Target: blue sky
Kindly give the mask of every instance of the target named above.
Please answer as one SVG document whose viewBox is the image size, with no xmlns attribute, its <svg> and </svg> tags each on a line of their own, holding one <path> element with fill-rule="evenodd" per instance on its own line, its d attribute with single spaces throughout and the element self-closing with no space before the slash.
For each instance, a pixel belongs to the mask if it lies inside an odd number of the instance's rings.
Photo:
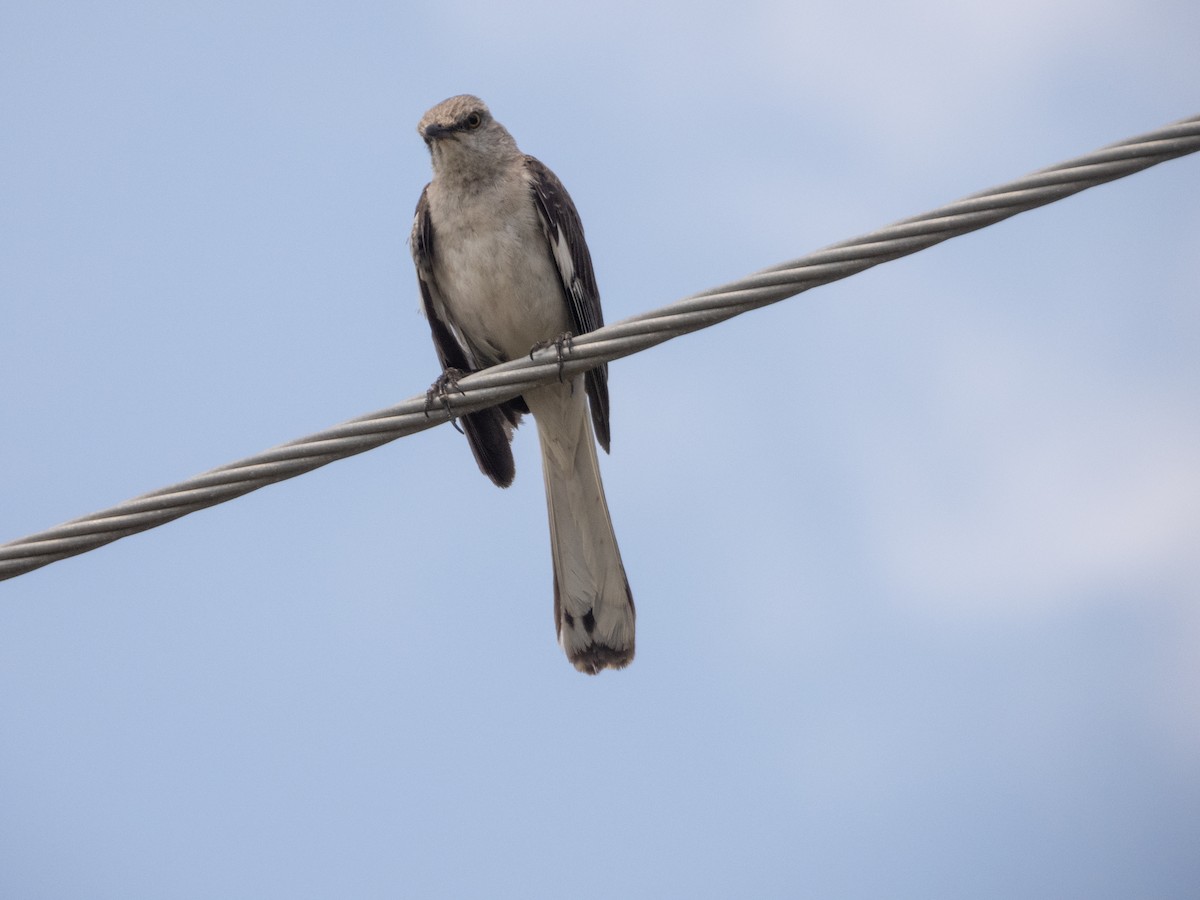
<svg viewBox="0 0 1200 900">
<path fill-rule="evenodd" d="M 517 432 L 517 484 L 501 492 L 479 474 L 461 435 L 440 427 L 0 585 L 0 896 L 25 898 L 404 897 L 468 896 L 1193 897 L 1200 869 L 1200 239 L 1200 159 L 1182 159 L 612 365 L 613 455 L 602 462 L 610 505 L 639 610 L 638 658 L 630 669 L 589 680 L 572 670 L 553 641 L 548 534 L 532 424 Z M 0 296 L 1 540 L 14 539 L 419 393 L 437 372 L 406 246 L 412 208 L 430 170 L 414 125 L 426 108 L 453 93 L 472 92 L 569 186 L 585 223 L 609 321 L 617 320 L 1199 111 L 1195 3 L 717 4 L 289 4 L 7 3 L 0 7 Z"/>
</svg>

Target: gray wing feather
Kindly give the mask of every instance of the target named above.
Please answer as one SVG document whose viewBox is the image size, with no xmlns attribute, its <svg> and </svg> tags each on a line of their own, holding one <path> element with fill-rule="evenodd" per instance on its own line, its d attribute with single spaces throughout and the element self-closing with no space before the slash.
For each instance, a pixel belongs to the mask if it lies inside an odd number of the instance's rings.
<svg viewBox="0 0 1200 900">
<path fill-rule="evenodd" d="M 467 372 L 475 370 L 474 355 L 459 334 L 446 312 L 433 272 L 435 237 L 425 189 L 421 195 L 416 210 L 410 245 L 417 272 L 424 311 L 430 326 L 434 344 L 443 370 L 454 369 Z M 527 408 L 520 397 L 494 407 L 465 415 L 460 420 L 474 456 L 482 472 L 500 487 L 509 487 L 515 475 L 515 466 L 510 444 L 513 430 Z"/>
<path fill-rule="evenodd" d="M 579 215 L 566 189 L 552 171 L 531 155 L 524 158 L 534 198 L 560 279 L 575 335 L 595 330 L 604 324 L 597 283 Z M 585 380 L 597 442 L 608 453 L 610 442 L 609 407 L 606 363 L 587 372 Z"/>
</svg>

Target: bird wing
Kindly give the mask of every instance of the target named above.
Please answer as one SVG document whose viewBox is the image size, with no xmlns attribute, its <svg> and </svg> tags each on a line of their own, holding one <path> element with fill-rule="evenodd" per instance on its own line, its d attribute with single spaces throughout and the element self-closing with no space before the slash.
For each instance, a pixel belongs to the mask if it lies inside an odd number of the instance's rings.
<svg viewBox="0 0 1200 900">
<path fill-rule="evenodd" d="M 574 333 L 583 335 L 604 325 L 597 283 L 579 215 L 566 189 L 552 171 L 532 156 L 525 156 L 525 165 L 536 207 L 560 278 Z M 610 438 L 607 364 L 601 364 L 587 372 L 585 380 L 596 438 L 605 452 L 609 451 Z"/>
<path fill-rule="evenodd" d="M 434 275 L 435 234 L 428 205 L 426 185 L 418 202 L 409 243 L 417 272 L 424 311 L 430 326 L 435 347 L 443 370 L 456 369 L 464 373 L 480 369 L 474 353 L 457 328 L 448 313 Z M 509 487 L 515 475 L 515 465 L 510 444 L 513 430 L 527 408 L 521 398 L 515 398 L 500 405 L 461 416 L 463 428 L 480 470 L 500 487 Z"/>
</svg>

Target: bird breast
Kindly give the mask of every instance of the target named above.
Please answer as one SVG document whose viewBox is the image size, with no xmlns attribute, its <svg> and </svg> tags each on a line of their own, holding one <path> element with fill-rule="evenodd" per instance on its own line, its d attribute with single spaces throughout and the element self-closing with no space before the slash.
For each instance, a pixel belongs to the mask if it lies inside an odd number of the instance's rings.
<svg viewBox="0 0 1200 900">
<path fill-rule="evenodd" d="M 491 363 L 523 356 L 538 342 L 553 339 L 569 329 L 569 319 L 560 279 L 530 193 L 525 189 L 515 192 L 492 188 L 468 193 L 458 192 L 457 202 L 430 204 L 434 234 L 435 274 L 449 315 L 466 338 Z"/>
</svg>

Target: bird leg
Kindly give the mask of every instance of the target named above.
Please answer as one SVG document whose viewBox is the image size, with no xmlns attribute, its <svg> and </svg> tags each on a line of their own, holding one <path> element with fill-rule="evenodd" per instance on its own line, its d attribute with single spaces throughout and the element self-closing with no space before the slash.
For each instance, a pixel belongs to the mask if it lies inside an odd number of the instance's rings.
<svg viewBox="0 0 1200 900">
<path fill-rule="evenodd" d="M 464 373 L 457 368 L 447 367 L 428 389 L 426 395 L 424 413 L 427 419 L 435 403 L 443 409 L 452 425 L 460 434 L 464 433 L 451 409 L 449 398 L 451 392 L 457 390 L 459 394 L 466 395 L 458 384 L 458 380 Z"/>
<path fill-rule="evenodd" d="M 559 382 L 563 382 L 564 361 L 571 351 L 573 346 L 574 333 L 567 331 L 552 339 L 537 342 L 530 350 L 530 357 L 532 361 L 534 353 L 551 346 L 555 347 Z"/>
</svg>

